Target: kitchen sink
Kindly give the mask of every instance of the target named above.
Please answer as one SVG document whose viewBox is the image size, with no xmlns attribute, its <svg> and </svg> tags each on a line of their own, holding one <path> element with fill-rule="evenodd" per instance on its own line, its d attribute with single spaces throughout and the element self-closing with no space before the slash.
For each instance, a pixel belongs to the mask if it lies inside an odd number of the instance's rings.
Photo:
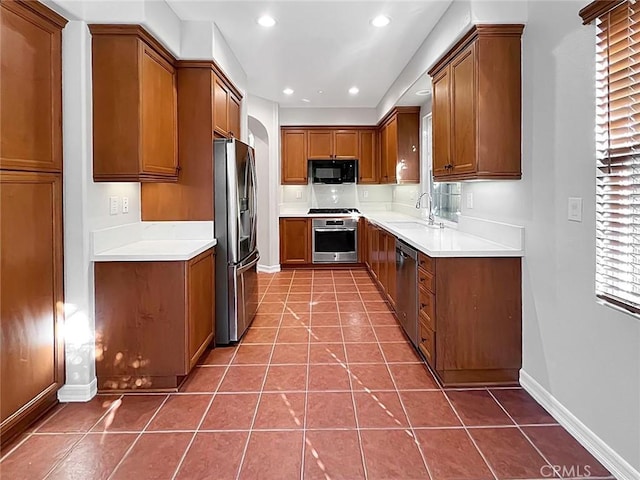
<svg viewBox="0 0 640 480">
<path fill-rule="evenodd" d="M 427 223 L 423 223 L 408 221 L 394 221 L 392 222 L 388 222 L 389 225 L 397 228 L 412 229 L 423 229 L 425 228 L 440 229 L 439 224 L 428 225 Z"/>
</svg>

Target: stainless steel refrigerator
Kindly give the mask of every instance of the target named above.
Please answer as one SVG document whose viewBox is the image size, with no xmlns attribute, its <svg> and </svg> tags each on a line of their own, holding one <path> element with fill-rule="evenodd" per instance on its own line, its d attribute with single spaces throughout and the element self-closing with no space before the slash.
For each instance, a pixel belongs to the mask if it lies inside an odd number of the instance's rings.
<svg viewBox="0 0 640 480">
<path fill-rule="evenodd" d="M 226 344 L 238 341 L 252 322 L 258 307 L 257 264 L 259 257 L 256 240 L 257 232 L 257 218 L 256 175 L 254 151 L 251 147 L 235 139 L 214 139 L 215 212 L 214 227 L 217 241 L 216 256 L 216 344 Z"/>
</svg>

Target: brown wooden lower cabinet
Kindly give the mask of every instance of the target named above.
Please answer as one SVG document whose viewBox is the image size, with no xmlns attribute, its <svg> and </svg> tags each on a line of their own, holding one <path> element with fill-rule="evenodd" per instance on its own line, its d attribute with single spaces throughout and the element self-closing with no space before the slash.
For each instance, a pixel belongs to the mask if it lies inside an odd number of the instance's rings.
<svg viewBox="0 0 640 480">
<path fill-rule="evenodd" d="M 280 218 L 280 265 L 310 264 L 312 262 L 311 231 L 311 218 Z"/>
<path fill-rule="evenodd" d="M 95 263 L 96 321 L 96 367 L 99 391 L 119 391 L 136 390 L 159 391 L 175 390 L 214 338 L 215 287 L 214 282 L 214 250 L 210 249 L 188 261 L 101 262 Z"/>
<path fill-rule="evenodd" d="M 442 383 L 446 386 L 517 384 L 521 365 L 521 258 L 432 258 L 419 253 L 418 283 L 419 315 L 419 349 Z"/>
<path fill-rule="evenodd" d="M 8 171 L 0 171 L 0 408 L 1 416 L 0 439 L 3 444 L 10 440 L 57 402 L 56 392 L 64 382 L 63 338 L 58 333 L 63 317 L 62 174 Z"/>
<path fill-rule="evenodd" d="M 395 258 L 396 239 L 393 235 L 367 221 L 366 226 L 367 245 L 365 263 L 371 273 L 394 310 L 395 310 L 396 294 L 396 281 Z"/>
<path fill-rule="evenodd" d="M 491 385 L 517 385 L 521 364 L 521 258 L 434 258 L 418 253 L 418 349 L 444 386 Z M 395 235 L 367 221 L 367 264 L 370 272 L 395 309 L 395 295 L 403 286 L 397 284 L 395 273 Z"/>
</svg>

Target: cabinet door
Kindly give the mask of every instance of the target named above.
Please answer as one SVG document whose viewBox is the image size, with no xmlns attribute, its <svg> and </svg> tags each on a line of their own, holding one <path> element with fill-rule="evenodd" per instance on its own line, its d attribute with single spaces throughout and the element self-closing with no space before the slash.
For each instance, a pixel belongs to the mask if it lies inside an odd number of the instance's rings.
<svg viewBox="0 0 640 480">
<path fill-rule="evenodd" d="M 364 263 L 370 269 L 370 265 L 368 255 L 368 221 L 364 218 L 360 218 L 359 222 L 358 231 L 358 239 L 359 257 L 358 261 Z"/>
<path fill-rule="evenodd" d="M 432 129 L 433 175 L 436 177 L 449 174 L 449 166 L 451 162 L 451 104 L 450 81 L 450 67 L 447 67 L 433 78 Z"/>
<path fill-rule="evenodd" d="M 387 139 L 386 150 L 387 152 L 386 157 L 387 167 L 388 183 L 397 183 L 396 169 L 398 158 L 398 121 L 396 116 L 387 124 Z"/>
<path fill-rule="evenodd" d="M 390 234 L 386 234 L 386 248 L 387 270 L 387 285 L 386 292 L 393 307 L 395 310 L 396 298 L 396 266 L 395 261 L 396 237 Z"/>
<path fill-rule="evenodd" d="M 230 94 L 228 98 L 229 98 L 228 110 L 229 119 L 228 117 L 228 133 L 230 137 L 241 138 L 240 113 L 240 101 L 234 96 Z"/>
<path fill-rule="evenodd" d="M 311 263 L 311 247 L 309 227 L 309 222 L 307 218 L 280 218 L 280 264 L 304 264 Z"/>
<path fill-rule="evenodd" d="M 388 271 L 387 247 L 388 237 L 387 233 L 383 230 L 379 230 L 378 250 L 379 268 L 379 273 L 378 280 L 382 287 L 385 292 L 387 291 Z"/>
<path fill-rule="evenodd" d="M 359 133 L 359 153 L 358 157 L 359 183 L 364 184 L 373 184 L 378 183 L 376 155 L 377 149 L 377 134 L 375 130 L 361 130 Z"/>
<path fill-rule="evenodd" d="M 0 125 L 0 168 L 39 171 L 61 171 L 62 164 L 61 53 L 61 26 L 56 26 L 17 2 L 1 2 L 0 7 L 0 43 L 2 50 L 0 93 Z"/>
<path fill-rule="evenodd" d="M 374 275 L 377 279 L 379 275 L 379 269 L 380 265 L 378 248 L 379 242 L 379 230 L 376 226 L 371 226 L 369 233 L 369 248 L 371 268 Z"/>
<path fill-rule="evenodd" d="M 63 319 L 62 183 L 61 174 L 52 174 L 2 171 L 0 175 L 0 269 L 3 280 L 0 284 L 0 335 L 2 346 L 0 350 L 0 409 L 3 433 L 17 420 L 11 416 L 34 400 L 55 392 L 64 381 L 62 340 L 57 330 Z"/>
<path fill-rule="evenodd" d="M 333 132 L 330 130 L 322 130 L 318 131 L 314 130 L 308 130 L 308 153 L 307 157 L 310 159 L 324 159 L 331 158 L 334 150 L 333 145 Z"/>
<path fill-rule="evenodd" d="M 281 162 L 281 184 L 301 184 L 306 185 L 308 172 L 307 163 L 307 130 L 282 130 L 282 136 L 281 141 L 282 145 Z"/>
<path fill-rule="evenodd" d="M 177 167 L 177 111 L 176 76 L 174 68 L 154 51 L 141 41 L 141 101 L 142 119 L 141 123 L 142 157 L 141 173 L 157 174 L 176 175 Z"/>
<path fill-rule="evenodd" d="M 379 158 L 380 172 L 379 183 L 384 184 L 389 183 L 388 164 L 388 152 L 387 148 L 388 142 L 388 128 L 386 124 L 380 131 L 380 160 Z"/>
<path fill-rule="evenodd" d="M 213 110 L 214 126 L 214 131 L 220 135 L 225 137 L 228 135 L 229 125 L 229 92 L 221 79 L 214 74 Z"/>
<path fill-rule="evenodd" d="M 210 250 L 188 261 L 187 272 L 188 330 L 187 334 L 188 342 L 187 371 L 194 367 L 206 347 L 212 342 L 214 335 L 214 252 Z"/>
<path fill-rule="evenodd" d="M 453 167 L 450 173 L 457 174 L 475 171 L 476 163 L 476 114 L 475 61 L 475 44 L 473 44 L 452 61 L 451 68 L 452 116 L 453 120 L 452 139 L 452 161 Z"/>
<path fill-rule="evenodd" d="M 358 130 L 336 130 L 334 133 L 333 143 L 334 147 L 333 153 L 335 158 L 358 158 Z"/>
</svg>

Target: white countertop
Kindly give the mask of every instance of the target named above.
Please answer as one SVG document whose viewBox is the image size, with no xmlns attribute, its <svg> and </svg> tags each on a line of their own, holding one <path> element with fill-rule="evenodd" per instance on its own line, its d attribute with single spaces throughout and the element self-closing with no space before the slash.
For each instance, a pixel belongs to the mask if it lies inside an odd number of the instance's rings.
<svg viewBox="0 0 640 480">
<path fill-rule="evenodd" d="M 370 214 L 364 215 L 368 220 L 382 227 L 401 240 L 422 252 L 432 257 L 521 257 L 525 255 L 522 249 L 514 248 L 473 235 L 459 231 L 453 228 L 435 228 L 428 226 L 420 219 L 401 214 L 386 212 L 388 213 Z M 424 224 L 424 228 L 408 228 L 398 224 L 389 222 L 407 222 Z"/>
<path fill-rule="evenodd" d="M 138 222 L 99 230 L 92 232 L 92 260 L 96 262 L 139 261 L 185 261 L 193 258 L 217 244 L 217 240 L 213 236 L 213 222 Z"/>
<path fill-rule="evenodd" d="M 217 244 L 217 240 L 212 239 L 210 240 L 142 240 L 126 244 L 126 245 L 101 252 L 93 255 L 93 260 L 97 262 L 105 261 L 186 261 L 196 256 Z"/>
<path fill-rule="evenodd" d="M 363 212 L 359 215 L 383 228 L 414 248 L 432 257 L 521 257 L 525 255 L 522 246 L 518 247 L 511 246 L 452 228 L 435 228 L 427 226 L 426 222 L 419 218 L 393 211 L 379 211 L 377 212 Z M 341 215 L 309 214 L 302 211 L 289 210 L 280 213 L 280 217 L 332 217 L 350 217 L 353 215 Z M 422 224 L 423 228 L 412 226 L 403 226 L 398 222 L 406 222 Z"/>
</svg>

